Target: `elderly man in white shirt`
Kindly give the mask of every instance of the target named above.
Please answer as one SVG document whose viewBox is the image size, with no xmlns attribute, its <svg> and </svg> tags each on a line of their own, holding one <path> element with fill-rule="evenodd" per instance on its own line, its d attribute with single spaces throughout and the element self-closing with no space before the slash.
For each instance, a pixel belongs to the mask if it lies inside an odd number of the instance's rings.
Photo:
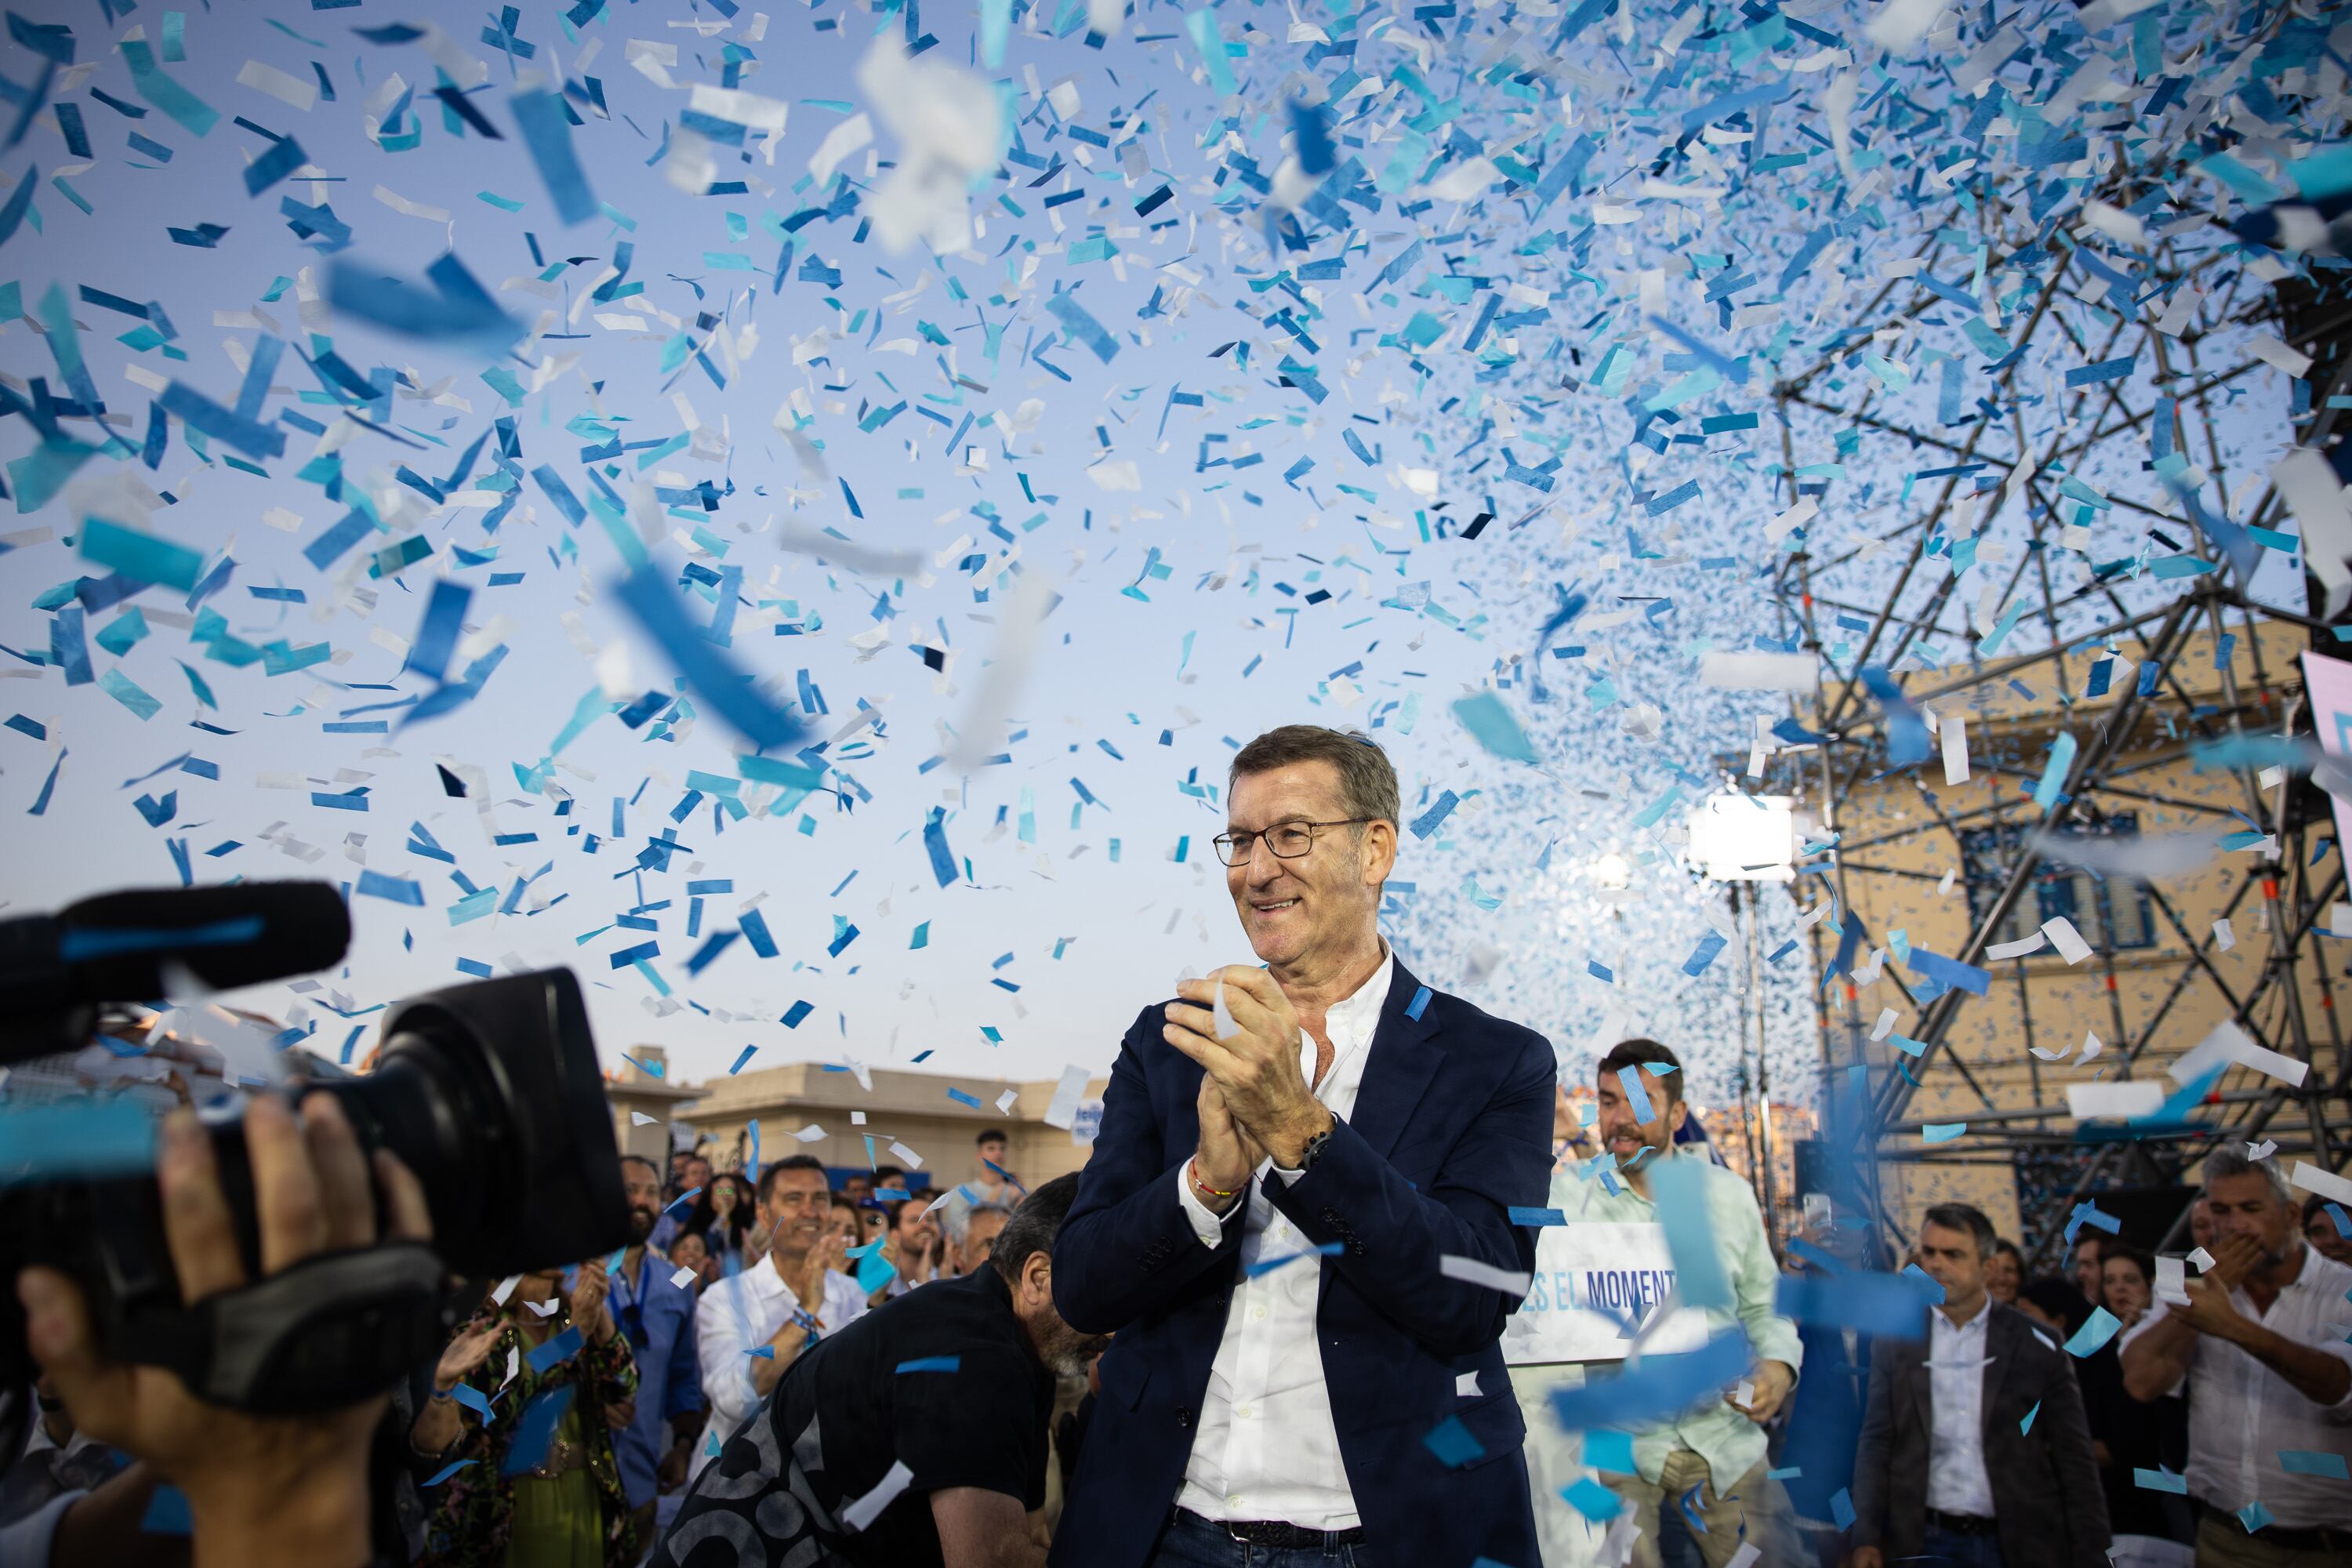
<svg viewBox="0 0 2352 1568">
<path fill-rule="evenodd" d="M 2137 1399 L 2152 1400 L 2189 1385 L 2191 1417 L 2187 1486 L 2204 1507 L 2196 1545 L 2199 1568 L 2305 1568 L 2352 1562 L 2352 1486 L 2340 1478 L 2342 1457 L 2352 1445 L 2352 1346 L 2344 1342 L 2352 1320 L 2352 1268 L 2319 1255 L 2299 1234 L 2292 1194 L 2273 1167 L 2227 1147 L 2207 1154 L 2203 1196 L 2215 1226 L 2210 1268 L 2184 1283 L 2187 1303 L 2164 1302 L 2124 1339 L 2120 1360 L 2126 1389 Z M 2315 1456 L 2310 1468 L 2289 1468 L 2290 1456 Z"/>
<path fill-rule="evenodd" d="M 698 1305 L 696 1324 L 702 1386 L 711 1410 L 692 1464 L 696 1476 L 761 1406 L 783 1372 L 814 1336 L 841 1330 L 866 1310 L 866 1296 L 841 1268 L 845 1259 L 845 1240 L 826 1233 L 831 1204 L 830 1184 L 823 1164 L 812 1156 L 795 1155 L 769 1167 L 761 1177 L 758 1202 L 759 1223 L 772 1237 L 767 1253 L 758 1263 L 709 1288 Z"/>
</svg>

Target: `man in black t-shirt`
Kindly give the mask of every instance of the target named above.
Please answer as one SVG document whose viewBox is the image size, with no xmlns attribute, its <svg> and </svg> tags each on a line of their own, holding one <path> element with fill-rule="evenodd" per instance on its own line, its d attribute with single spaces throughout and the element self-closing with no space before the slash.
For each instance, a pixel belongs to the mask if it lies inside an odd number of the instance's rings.
<svg viewBox="0 0 2352 1568">
<path fill-rule="evenodd" d="M 656 1568 L 848 1568 L 937 1564 L 943 1568 L 1043 1568 L 1045 1544 L 1028 1516 L 1043 1504 L 1055 1373 L 1076 1373 L 1108 1341 L 1069 1329 L 1052 1305 L 1051 1260 L 1054 1238 L 1076 1194 L 1075 1173 L 1042 1185 L 1025 1200 L 997 1239 L 988 1268 L 894 1300 L 804 1350 L 778 1383 L 769 1402 L 704 1469 L 653 1561 Z"/>
</svg>

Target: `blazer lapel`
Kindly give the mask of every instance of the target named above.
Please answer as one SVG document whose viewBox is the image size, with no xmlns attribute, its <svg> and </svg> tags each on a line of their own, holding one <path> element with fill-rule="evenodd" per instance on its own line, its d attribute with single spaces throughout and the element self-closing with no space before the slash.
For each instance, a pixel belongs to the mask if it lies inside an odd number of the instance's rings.
<svg viewBox="0 0 2352 1568">
<path fill-rule="evenodd" d="M 2006 1320 L 2004 1309 L 1997 1302 L 1988 1301 L 1985 1310 L 1991 1314 L 1987 1322 L 1985 1344 L 1989 1364 L 1983 1369 L 1980 1403 L 1981 1432 L 1986 1454 L 1993 1453 L 1994 1409 L 2007 1376 L 2019 1358 L 2019 1344 L 2011 1324 Z"/>
<path fill-rule="evenodd" d="M 1367 1063 L 1349 1123 L 1381 1157 L 1389 1155 L 1443 1063 L 1446 1047 L 1426 1005 L 1418 1019 L 1408 1016 L 1413 998 L 1423 988 L 1416 978 L 1397 960 L 1380 1019 L 1368 1049 Z"/>
</svg>

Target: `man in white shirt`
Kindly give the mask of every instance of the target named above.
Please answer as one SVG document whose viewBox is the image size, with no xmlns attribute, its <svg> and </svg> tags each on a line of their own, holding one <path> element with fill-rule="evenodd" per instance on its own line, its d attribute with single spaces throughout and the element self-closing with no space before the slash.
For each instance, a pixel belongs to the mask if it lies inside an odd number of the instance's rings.
<svg viewBox="0 0 2352 1568">
<path fill-rule="evenodd" d="M 1654 1039 L 1619 1041 L 1601 1059 L 1596 1071 L 1598 1133 L 1616 1166 L 1607 1182 L 1569 1169 L 1554 1175 L 1551 1197 L 1570 1223 L 1656 1224 L 1661 1219 L 1651 1184 L 1662 1163 L 1690 1172 L 1733 1300 L 1705 1313 L 1709 1336 L 1739 1327 L 1755 1359 L 1741 1388 L 1709 1392 L 1688 1408 L 1633 1426 L 1632 1474 L 1604 1473 L 1604 1479 L 1633 1509 L 1633 1568 L 1659 1568 L 1659 1512 L 1671 1498 L 1700 1523 L 1696 1543 L 1706 1568 L 1724 1568 L 1748 1542 L 1774 1556 L 1784 1552 L 1788 1510 L 1782 1483 L 1769 1479 L 1764 1423 L 1771 1420 L 1794 1385 L 1803 1353 L 1797 1325 L 1774 1308 L 1779 1275 L 1756 1196 L 1744 1179 L 1696 1152 L 1677 1149 L 1674 1134 L 1687 1114 L 1681 1064 L 1673 1049 Z M 1513 1369 L 1524 1405 L 1531 1392 L 1567 1382 L 1562 1364 L 1528 1363 Z M 1538 1471 L 1554 1455 L 1565 1459 L 1565 1434 L 1535 1439 Z M 1632 1102 L 1623 1072 L 1638 1073 L 1643 1104 Z M 1566 1502 L 1546 1503 L 1564 1514 Z"/>
<path fill-rule="evenodd" d="M 866 1299 L 853 1278 L 842 1271 L 846 1245 L 840 1237 L 827 1235 L 832 1196 L 824 1165 L 813 1156 L 794 1155 L 767 1168 L 760 1177 L 758 1220 L 772 1239 L 761 1261 L 707 1289 L 697 1308 L 696 1326 L 702 1388 L 711 1410 L 692 1464 L 697 1475 L 761 1406 L 787 1366 L 814 1335 L 837 1331 L 866 1310 Z"/>
<path fill-rule="evenodd" d="M 1956 1568 L 2105 1568 L 2111 1534 L 2083 1405 L 2070 1357 L 2021 1314 L 1990 1299 L 1983 1272 L 1997 1239 L 1990 1219 L 1969 1205 L 1943 1205 L 1925 1212 L 1916 1251 L 1920 1267 L 1943 1290 L 1926 1344 L 1880 1340 L 1874 1345 L 1870 1383 L 1853 1486 L 1854 1548 L 1847 1568 L 1875 1568 L 1921 1559 Z"/>
<path fill-rule="evenodd" d="M 1395 864 L 1401 805 L 1393 768 L 1369 737 L 1290 725 L 1257 737 L 1235 754 L 1217 847 L 1240 922 L 1264 968 L 1236 965 L 1179 986 L 1180 1001 L 1146 1008 L 1123 1040 L 1077 1200 L 1055 1243 L 1055 1301 L 1073 1328 L 1118 1336 L 1098 1364 L 1100 1394 L 1053 1548 L 1053 1563 L 1076 1568 L 1280 1563 L 1286 1551 L 1337 1558 L 1370 1541 L 1381 1561 L 1433 1568 L 1536 1560 L 1520 1420 L 1497 1344 L 1505 1319 L 1527 1290 L 1535 1239 L 1509 1210 L 1540 1205 L 1547 1189 L 1556 1061 L 1541 1037 L 1419 984 L 1378 931 L 1382 883 Z"/>
<path fill-rule="evenodd" d="M 2352 1268 L 2318 1255 L 2299 1234 L 2292 1194 L 2273 1166 L 2226 1146 L 2206 1155 L 2203 1198 L 2213 1222 L 2210 1267 L 2184 1283 L 2189 1304 L 2160 1303 L 2124 1339 L 2120 1358 L 2126 1390 L 2137 1399 L 2153 1400 L 2189 1385 L 2191 1418 L 2187 1483 L 2190 1496 L 2204 1506 L 2197 1539 L 2198 1568 L 2303 1568 L 2352 1561 L 2352 1486 L 2340 1478 L 2342 1457 L 2352 1446 L 2352 1346 L 2344 1342 L 2352 1319 Z M 2306 1470 L 2287 1468 L 2290 1455 L 2315 1458 Z"/>
</svg>

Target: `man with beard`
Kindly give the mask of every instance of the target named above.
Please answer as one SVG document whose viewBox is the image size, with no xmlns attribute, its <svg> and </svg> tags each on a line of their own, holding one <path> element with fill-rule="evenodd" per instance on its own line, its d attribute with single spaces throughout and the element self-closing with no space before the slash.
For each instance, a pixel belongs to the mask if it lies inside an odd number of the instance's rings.
<svg viewBox="0 0 2352 1568">
<path fill-rule="evenodd" d="M 1052 1245 L 1078 1188 L 1076 1173 L 1039 1186 L 997 1237 L 989 1268 L 896 1299 L 803 1350 L 775 1385 L 772 1398 L 702 1472 L 654 1562 L 656 1568 L 735 1568 L 736 1564 L 879 1565 L 953 1568 L 1037 1568 L 1045 1561 L 1042 1508 L 1055 1374 L 1076 1375 L 1108 1341 L 1073 1331 L 1055 1311 L 1052 1290 Z"/>
<path fill-rule="evenodd" d="M 619 1163 L 630 1215 L 632 1240 L 611 1276 L 608 1299 L 617 1326 L 631 1344 L 639 1376 L 633 1417 L 615 1436 L 615 1453 L 626 1500 L 635 1518 L 635 1540 L 649 1541 L 659 1491 L 683 1485 L 703 1408 L 696 1332 L 694 1280 L 677 1286 L 667 1256 L 648 1244 L 663 1206 L 658 1168 L 639 1155 L 624 1155 Z"/>
<path fill-rule="evenodd" d="M 2352 1347 L 2343 1342 L 2343 1303 L 2352 1291 L 2352 1268 L 2322 1257 L 2298 1233 L 2292 1194 L 2273 1165 L 2226 1146 L 2207 1153 L 2202 1193 L 2213 1224 L 2210 1267 L 2186 1281 L 2187 1307 L 2168 1302 L 2146 1316 L 2124 1339 L 2119 1355 L 2125 1389 L 2134 1399 L 2151 1401 L 2188 1386 L 2191 1414 L 2186 1486 L 2202 1511 L 2195 1543 L 2198 1568 L 2313 1568 L 2352 1560 L 2352 1491 L 2340 1478 L 2347 1416 L 2352 1411 Z"/>
</svg>

